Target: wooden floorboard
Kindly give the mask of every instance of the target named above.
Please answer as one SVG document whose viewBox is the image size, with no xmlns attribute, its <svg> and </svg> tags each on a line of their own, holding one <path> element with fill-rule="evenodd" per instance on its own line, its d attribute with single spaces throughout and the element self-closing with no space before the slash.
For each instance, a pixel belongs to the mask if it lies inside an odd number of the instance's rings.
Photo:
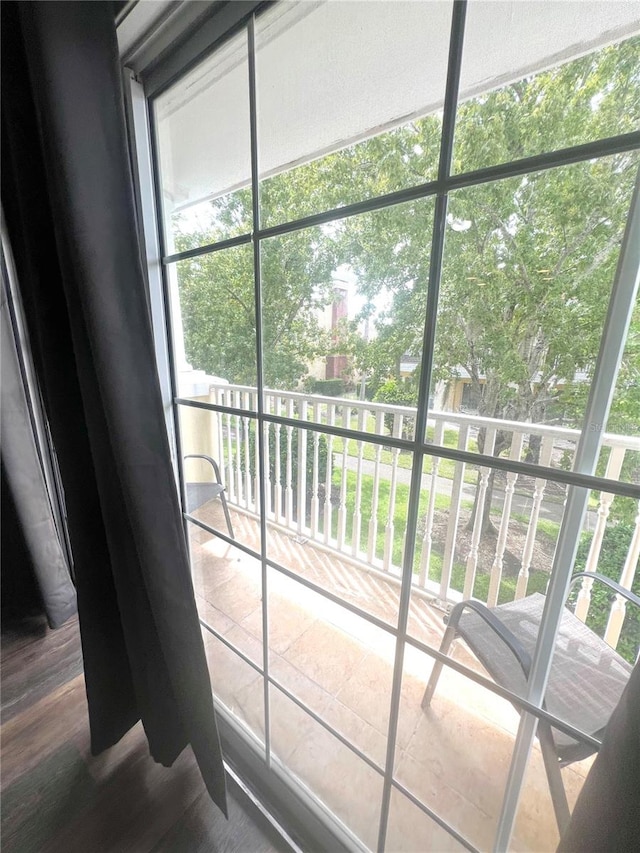
<svg viewBox="0 0 640 853">
<path fill-rule="evenodd" d="M 55 631 L 49 630 L 44 617 L 33 617 L 23 621 L 3 626 L 1 662 L 2 678 L 2 701 L 1 722 L 5 723 L 22 710 L 82 673 L 82 658 L 77 618 L 71 619 L 63 626 Z"/>
<path fill-rule="evenodd" d="M 91 756 L 86 702 L 77 620 L 72 620 L 62 628 L 51 632 L 42 620 L 32 619 L 21 625 L 3 626 L 2 647 L 2 719 L 1 832 L 3 853 L 199 853 L 267 853 L 291 849 L 232 779 L 229 784 L 229 818 L 227 822 L 208 797 L 191 750 L 187 748 L 169 769 L 152 761 L 140 722 L 119 743 L 99 756 Z"/>
<path fill-rule="evenodd" d="M 219 811 L 211 808 L 211 803 L 206 793 L 201 793 L 186 811 L 182 817 L 153 849 L 153 853 L 209 853 L 214 850 L 218 853 L 235 853 L 240 850 L 249 853 L 270 853 L 274 849 L 270 836 L 273 832 L 265 818 L 259 815 L 249 816 L 236 799 L 232 797 L 229 803 L 229 822 L 226 821 Z M 211 843 L 215 838 L 215 846 Z"/>
</svg>

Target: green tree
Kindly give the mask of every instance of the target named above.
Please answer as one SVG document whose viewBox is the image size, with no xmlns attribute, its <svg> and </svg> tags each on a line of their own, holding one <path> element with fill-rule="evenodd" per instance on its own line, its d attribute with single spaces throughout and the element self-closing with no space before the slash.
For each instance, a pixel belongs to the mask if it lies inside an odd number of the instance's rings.
<svg viewBox="0 0 640 853">
<path fill-rule="evenodd" d="M 434 360 L 434 379 L 447 382 L 464 368 L 480 400 L 480 413 L 490 417 L 579 423 L 587 383 L 574 381 L 577 372 L 588 378 L 593 368 L 638 161 L 636 151 L 456 191 L 450 196 Z M 400 360 L 405 353 L 420 355 L 426 306 L 434 200 L 427 197 L 312 229 L 262 241 L 262 262 L 265 381 L 289 388 L 304 378 L 312 359 L 330 351 L 331 343 L 319 328 L 318 312 L 332 300 L 331 274 L 344 264 L 350 267 L 357 279 L 358 291 L 372 317 L 373 339 L 364 342 L 351 325 L 351 357 L 376 386 L 399 375 Z M 634 129 L 640 121 L 640 65 L 637 61 L 639 39 L 631 40 L 462 103 L 458 109 L 454 170 L 459 172 Z M 428 180 L 436 174 L 441 120 L 433 114 L 262 182 L 261 219 L 266 226 Z M 255 383 L 255 315 L 252 292 L 252 252 L 245 247 L 186 262 L 181 287 L 188 355 L 195 365 L 238 382 Z M 246 190 L 213 202 L 207 241 L 250 228 L 250 196 Z M 204 234 L 179 238 L 180 249 L 205 240 Z M 509 437 L 499 434 L 495 453 L 507 449 Z M 630 400 L 636 385 L 626 382 Z"/>
<path fill-rule="evenodd" d="M 448 380 L 464 367 L 481 402 L 481 415 L 527 420 L 552 420 L 562 409 L 578 424 L 581 410 L 575 391 L 574 375 L 593 369 L 638 162 L 634 152 L 456 191 L 450 197 L 434 361 L 435 379 Z M 568 144 L 637 128 L 640 117 L 640 78 L 637 60 L 638 43 L 636 39 L 462 104 L 458 114 L 455 172 L 507 161 L 536 151 Z M 395 376 L 403 352 L 420 353 L 425 312 L 430 238 L 429 217 L 418 201 L 371 216 L 348 221 L 346 230 L 352 235 L 350 251 L 362 290 L 370 300 L 383 290 L 392 292 L 391 306 L 377 319 L 378 335 L 361 360 L 366 367 Z M 411 125 L 414 145 L 404 145 L 404 151 L 425 150 L 436 120 L 432 116 Z M 390 240 L 396 243 L 393 253 L 376 250 Z M 508 445 L 505 436 L 496 445 L 499 453 Z"/>
<path fill-rule="evenodd" d="M 434 380 L 447 382 L 464 370 L 474 389 L 481 416 L 550 423 L 559 418 L 573 425 L 580 425 L 597 352 L 638 163 L 636 151 L 457 191 L 450 196 L 435 345 Z M 637 39 L 460 105 L 454 171 L 465 171 L 590 139 L 636 128 L 640 117 L 640 85 Z M 361 356 L 361 364 L 378 382 L 385 376 L 399 376 L 398 364 L 404 352 L 420 353 L 426 304 L 428 265 L 428 231 L 416 203 L 410 203 L 408 217 L 391 208 L 386 217 L 350 221 L 353 257 L 369 261 L 355 267 L 370 301 L 382 288 L 394 294 L 389 309 L 378 318 L 378 336 Z M 630 344 L 622 367 L 615 410 L 623 433 L 640 413 L 637 401 L 637 364 Z M 395 253 L 367 260 L 394 229 L 397 243 Z M 423 150 L 421 132 L 430 137 L 433 117 L 414 123 L 416 147 Z M 511 434 L 499 431 L 493 452 L 498 456 L 510 447 Z M 618 500 L 613 513 L 625 518 L 635 511 L 629 501 Z M 539 445 L 533 437 L 526 452 L 536 462 Z M 491 481 L 485 499 L 490 507 L 493 485 Z M 490 526 L 490 513 L 484 509 L 484 524 Z M 482 450 L 485 437 L 481 430 L 477 440 Z"/>
<path fill-rule="evenodd" d="M 266 386 L 292 388 L 306 374 L 310 362 L 328 348 L 329 342 L 319 323 L 320 311 L 333 300 L 332 272 L 339 262 L 334 242 L 323 240 L 319 229 L 282 235 L 263 242 L 261 256 L 264 378 Z M 253 250 L 249 244 L 181 261 L 177 270 L 187 358 L 197 368 L 239 384 L 256 385 L 256 328 L 254 290 Z M 182 251 L 224 238 L 234 231 L 236 223 L 245 223 L 252 205 L 249 190 L 212 202 L 210 217 L 206 230 L 178 232 L 175 241 L 176 251 Z"/>
</svg>

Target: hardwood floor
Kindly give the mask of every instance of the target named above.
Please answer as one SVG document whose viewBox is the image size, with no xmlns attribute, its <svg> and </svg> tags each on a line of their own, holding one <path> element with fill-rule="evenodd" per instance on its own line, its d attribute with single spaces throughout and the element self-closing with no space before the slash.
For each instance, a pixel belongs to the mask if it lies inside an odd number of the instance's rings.
<svg viewBox="0 0 640 853">
<path fill-rule="evenodd" d="M 208 798 L 191 751 L 187 748 L 169 770 L 152 761 L 140 723 L 115 746 L 98 757 L 90 756 L 88 723 L 78 628 L 75 619 L 56 631 L 49 631 L 43 619 L 33 618 L 13 626 L 2 626 L 2 723 L 1 828 L 3 853 L 158 853 L 282 853 L 291 849 L 232 779 L 229 785 L 229 819 L 228 823 Z"/>
</svg>

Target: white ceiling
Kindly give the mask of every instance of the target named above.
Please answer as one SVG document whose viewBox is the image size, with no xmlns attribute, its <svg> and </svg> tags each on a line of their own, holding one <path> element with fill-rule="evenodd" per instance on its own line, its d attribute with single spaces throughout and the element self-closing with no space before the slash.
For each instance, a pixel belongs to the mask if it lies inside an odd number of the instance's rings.
<svg viewBox="0 0 640 853">
<path fill-rule="evenodd" d="M 267 176 L 295 163 L 304 162 L 415 117 L 442 109 L 451 19 L 451 3 L 440 0 L 367 0 L 326 0 L 322 2 L 281 2 L 257 19 L 257 91 L 260 173 Z M 157 116 L 162 180 L 168 213 L 247 184 L 250 176 L 248 77 L 246 36 L 241 33 L 158 99 Z M 640 3 L 617 0 L 566 2 L 503 0 L 476 0 L 468 5 L 460 96 L 466 98 L 575 57 L 640 31 Z"/>
</svg>

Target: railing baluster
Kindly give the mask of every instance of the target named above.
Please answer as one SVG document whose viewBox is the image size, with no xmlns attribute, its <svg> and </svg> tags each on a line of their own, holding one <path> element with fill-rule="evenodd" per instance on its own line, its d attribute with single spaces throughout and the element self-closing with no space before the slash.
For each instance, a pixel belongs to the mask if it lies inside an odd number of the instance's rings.
<svg viewBox="0 0 640 853">
<path fill-rule="evenodd" d="M 523 549 L 522 559 L 516 587 L 515 599 L 519 599 L 526 596 L 532 558 L 537 532 L 537 528 L 541 506 L 547 482 L 544 478 L 535 478 L 532 508 L 525 543 Z M 549 466 L 553 447 L 553 437 L 545 436 L 541 443 L 539 463 L 544 466 Z"/>
<path fill-rule="evenodd" d="M 419 585 L 423 587 L 426 585 L 433 541 L 433 526 L 437 494 L 438 472 L 441 458 L 434 455 L 431 459 L 432 464 L 429 497 L 423 536 L 420 564 Z M 433 445 L 442 446 L 444 431 L 444 421 L 437 419 L 434 429 Z"/>
<path fill-rule="evenodd" d="M 586 563 L 585 572 L 596 572 L 608 517 L 614 496 L 612 493 L 601 492 L 597 515 L 597 520 Z M 578 595 L 575 610 L 575 615 L 584 622 L 586 620 L 591 600 L 592 579 L 584 578 Z M 621 447 L 615 447 L 611 449 L 606 471 L 606 478 L 618 480 L 624 457 L 625 449 Z"/>
<path fill-rule="evenodd" d="M 638 507 L 638 513 L 635 519 L 634 530 L 619 582 L 622 587 L 631 590 L 639 564 L 640 556 L 640 501 Z M 617 593 L 611 608 L 605 634 L 605 640 L 612 648 L 616 648 L 619 640 L 625 617 L 627 600 Z"/>
<path fill-rule="evenodd" d="M 348 473 L 347 461 L 348 459 L 348 439 L 343 436 L 342 441 L 343 446 L 341 478 L 340 496 L 340 500 L 338 512 L 338 529 L 337 534 L 338 548 L 341 552 L 344 550 L 346 535 L 347 508 L 346 501 L 347 495 Z M 351 407 L 345 403 L 342 407 L 342 426 L 346 429 L 350 427 Z"/>
<path fill-rule="evenodd" d="M 217 444 L 216 453 L 219 458 L 219 463 L 223 480 L 224 480 L 226 474 L 225 461 L 224 433 L 223 424 L 223 414 L 219 412 L 212 413 L 212 414 L 216 421 L 217 431 Z M 224 483 L 228 498 L 228 480 Z M 218 396 L 216 393 L 216 399 Z"/>
<path fill-rule="evenodd" d="M 226 426 L 226 461 L 227 483 L 227 496 L 230 501 L 235 504 L 239 504 L 235 480 L 233 463 L 234 459 L 232 432 L 233 432 L 232 423 L 232 416 L 228 414 L 223 414 L 222 417 Z"/>
<path fill-rule="evenodd" d="M 512 501 L 518 476 L 516 472 L 507 472 L 506 477 L 506 482 L 503 508 L 498 535 L 495 557 L 492 565 L 487 604 L 491 607 L 496 606 L 499 596 L 500 583 L 502 578 L 503 560 L 507 542 L 508 531 L 510 522 Z M 512 435 L 511 449 L 509 458 L 513 460 L 519 460 L 521 455 L 524 437 L 523 433 L 514 431 Z"/>
<path fill-rule="evenodd" d="M 391 449 L 391 463 L 382 463 L 390 451 L 375 443 L 372 467 L 365 460 L 367 442 L 354 439 L 355 455 L 349 456 L 349 438 L 321 434 L 325 424 L 367 432 L 368 417 L 375 418 L 377 436 L 384 435 L 384 417 L 394 418 L 394 435 L 399 438 L 398 424 L 406 425 L 415 418 L 415 408 L 349 401 L 264 389 L 264 414 L 309 419 L 319 427 L 310 437 L 300 427 L 278 424 L 265 427 L 265 511 L 269 519 L 321 541 L 358 563 L 391 569 L 395 542 L 394 517 L 398 486 L 400 449 Z M 211 445 L 219 459 L 230 504 L 258 512 L 258 451 L 252 419 L 242 414 L 217 413 L 211 427 Z M 561 441 L 575 443 L 580 436 L 576 430 L 544 424 L 528 425 L 452 412 L 429 413 L 429 425 L 435 425 L 433 443 L 442 445 L 446 427 L 458 429 L 458 448 L 466 449 L 470 429 L 486 429 L 484 452 L 490 452 L 493 437 L 499 430 L 539 435 L 542 439 L 539 463 L 544 467 L 554 467 L 553 448 Z M 455 541 L 464 489 L 464 465 L 457 462 L 452 483 L 446 485 L 451 497 L 440 588 L 441 597 L 451 600 L 450 585 L 455 556 Z M 435 516 L 438 493 L 443 487 L 441 459 L 433 456 L 417 583 L 426 587 L 433 546 Z M 525 539 L 515 596 L 524 597 L 534 561 L 538 526 L 547 487 L 547 478 L 535 479 L 530 519 Z M 486 521 L 486 500 L 491 465 L 479 470 L 476 516 L 466 566 L 463 595 L 471 595 L 478 567 L 482 523 Z M 517 476 L 508 474 L 497 549 L 491 574 L 489 604 L 499 593 L 502 563 L 506 551 L 512 502 Z M 210 386 L 210 400 L 212 404 L 246 410 L 255 406 L 256 388 L 225 384 Z M 625 452 L 640 450 L 639 437 L 604 434 L 603 445 L 610 452 L 606 478 L 617 479 Z M 597 567 L 612 496 L 600 495 L 597 521 L 587 565 L 588 570 Z M 342 465 L 339 481 L 339 507 L 332 506 L 332 457 L 336 442 L 343 444 Z M 384 546 L 378 552 L 380 496 L 389 487 L 392 504 L 384 522 Z M 363 544 L 363 506 L 367 492 L 362 482 L 372 469 L 371 515 Z M 616 601 L 610 614 L 607 638 L 617 639 L 617 625 L 624 616 L 624 602 Z M 590 584 L 586 580 L 579 594 L 577 613 L 585 618 L 590 598 Z M 325 440 L 327 447 L 327 469 L 324 478 L 320 473 L 320 461 Z M 334 508 L 338 514 L 337 535 L 333 536 Z M 353 492 L 353 513 L 347 510 Z M 357 428 L 350 420 L 357 413 Z M 324 484 L 324 504 L 319 493 Z M 339 406 L 342 411 L 341 417 L 335 417 Z M 307 461 L 314 463 L 309 474 Z M 355 487 L 349 489 L 354 473 Z"/>
<path fill-rule="evenodd" d="M 236 468 L 235 474 L 236 476 L 236 489 L 238 505 L 245 503 L 242 476 L 242 445 L 243 441 L 242 424 L 242 419 L 239 415 L 235 415 L 235 440 L 236 450 L 235 454 Z"/>
<path fill-rule="evenodd" d="M 364 441 L 357 441 L 357 463 L 356 486 L 355 502 L 352 526 L 352 556 L 356 557 L 360 551 L 361 524 L 362 520 L 361 510 L 362 496 L 362 476 L 364 445 Z M 366 410 L 360 409 L 358 416 L 358 429 L 363 432 L 366 430 Z"/>
<path fill-rule="evenodd" d="M 213 453 L 220 466 L 221 472 L 225 472 L 224 459 L 223 430 L 222 427 L 222 416 L 220 412 L 210 412 L 210 416 L 213 420 L 213 427 L 212 431 L 215 438 L 213 442 Z M 210 388 L 209 395 L 210 401 L 215 404 L 219 404 L 220 395 L 217 388 Z"/>
<path fill-rule="evenodd" d="M 209 443 L 209 450 L 205 451 L 214 457 L 220 466 L 222 472 L 224 471 L 223 462 L 222 428 L 221 421 L 221 416 L 219 412 L 211 411 L 208 415 L 211 439 Z M 209 392 L 209 402 L 215 405 L 219 403 L 219 393 L 217 388 L 210 387 Z M 206 415 L 203 411 L 201 414 Z"/>
<path fill-rule="evenodd" d="M 297 466 L 297 528 L 299 535 L 303 535 L 306 529 L 307 470 L 307 429 L 298 429 Z M 299 417 L 301 421 L 307 421 L 308 402 L 304 400 L 299 403 Z"/>
<path fill-rule="evenodd" d="M 324 541 L 327 545 L 332 541 L 332 484 L 334 436 L 331 434 L 327 434 L 327 466 L 325 484 L 325 490 L 323 511 Z M 328 405 L 327 419 L 330 426 L 335 426 L 335 404 Z"/>
<path fill-rule="evenodd" d="M 392 464 L 389 499 L 389 505 L 385 530 L 385 539 L 383 559 L 383 571 L 390 571 L 393 564 L 393 552 L 395 532 L 395 512 L 397 485 L 398 465 L 400 453 L 400 449 L 395 446 L 392 450 Z M 394 413 L 393 436 L 398 437 L 402 436 L 403 415 Z"/>
<path fill-rule="evenodd" d="M 476 498 L 476 511 L 469 554 L 467 559 L 463 594 L 463 598 L 467 599 L 473 596 L 479 552 L 479 544 L 482 532 L 484 517 L 484 507 L 490 472 L 490 468 L 485 466 L 479 469 L 479 474 Z M 489 429 L 486 434 L 484 447 L 486 453 L 492 455 L 495 447 L 496 429 Z"/>
<path fill-rule="evenodd" d="M 276 522 L 276 508 L 275 503 L 276 499 L 274 474 L 276 473 L 272 465 L 272 456 L 275 460 L 275 447 L 271 440 L 271 435 L 275 436 L 275 425 L 266 421 L 264 427 L 264 472 L 267 482 L 265 490 L 265 496 L 267 503 L 267 517 Z M 264 408 L 265 414 L 273 414 L 273 394 L 264 391 Z"/>
<path fill-rule="evenodd" d="M 286 425 L 287 444 L 286 465 L 285 504 L 286 525 L 291 529 L 293 526 L 293 495 L 292 476 L 293 430 L 292 426 Z M 286 402 L 286 416 L 292 419 L 294 414 L 293 409 L 293 399 L 289 398 Z"/>
<path fill-rule="evenodd" d="M 283 515 L 283 496 L 282 477 L 281 454 L 281 433 L 282 427 L 280 423 L 274 424 L 275 432 L 274 438 L 275 444 L 274 499 L 274 518 L 277 524 L 281 522 Z M 274 396 L 274 413 L 280 416 L 280 397 Z"/>
<path fill-rule="evenodd" d="M 245 506 L 250 512 L 253 508 L 252 487 L 252 482 L 250 461 L 251 457 L 250 438 L 250 419 L 243 416 L 242 421 L 244 440 L 244 468 L 245 490 Z"/>
<path fill-rule="evenodd" d="M 320 434 L 317 430 L 312 433 L 313 454 L 312 477 L 312 490 L 310 510 L 311 514 L 311 533 L 312 539 L 317 539 L 319 527 L 319 460 Z M 316 421 L 320 416 L 320 407 L 318 405 L 313 407 L 313 416 Z"/>
<path fill-rule="evenodd" d="M 250 433 L 253 437 L 253 476 L 251 480 L 253 498 L 252 502 L 254 511 L 259 514 L 261 509 L 260 502 L 259 475 L 260 475 L 259 456 L 259 439 L 258 432 L 259 426 L 257 420 L 249 420 L 249 429 Z M 267 511 L 265 506 L 265 512 Z"/>
<path fill-rule="evenodd" d="M 378 513 L 381 463 L 382 445 L 376 445 L 373 484 L 371 514 L 369 524 L 367 548 L 367 561 L 372 566 L 377 558 Z M 382 434 L 384 426 L 384 412 L 378 411 L 376 415 L 376 423 L 375 430 L 378 435 Z"/>
<path fill-rule="evenodd" d="M 451 581 L 455 552 L 455 548 L 465 470 L 465 463 L 460 461 L 455 463 L 454 474 L 443 558 L 439 597 L 443 600 L 447 599 Z M 469 431 L 468 425 L 462 425 L 459 429 L 457 448 L 461 450 L 466 450 Z"/>
<path fill-rule="evenodd" d="M 265 486 L 264 492 L 265 500 L 265 504 L 264 511 L 267 518 L 273 518 L 273 484 L 271 464 L 270 436 L 273 428 L 272 424 L 265 422 L 263 425 L 264 466 Z"/>
</svg>

